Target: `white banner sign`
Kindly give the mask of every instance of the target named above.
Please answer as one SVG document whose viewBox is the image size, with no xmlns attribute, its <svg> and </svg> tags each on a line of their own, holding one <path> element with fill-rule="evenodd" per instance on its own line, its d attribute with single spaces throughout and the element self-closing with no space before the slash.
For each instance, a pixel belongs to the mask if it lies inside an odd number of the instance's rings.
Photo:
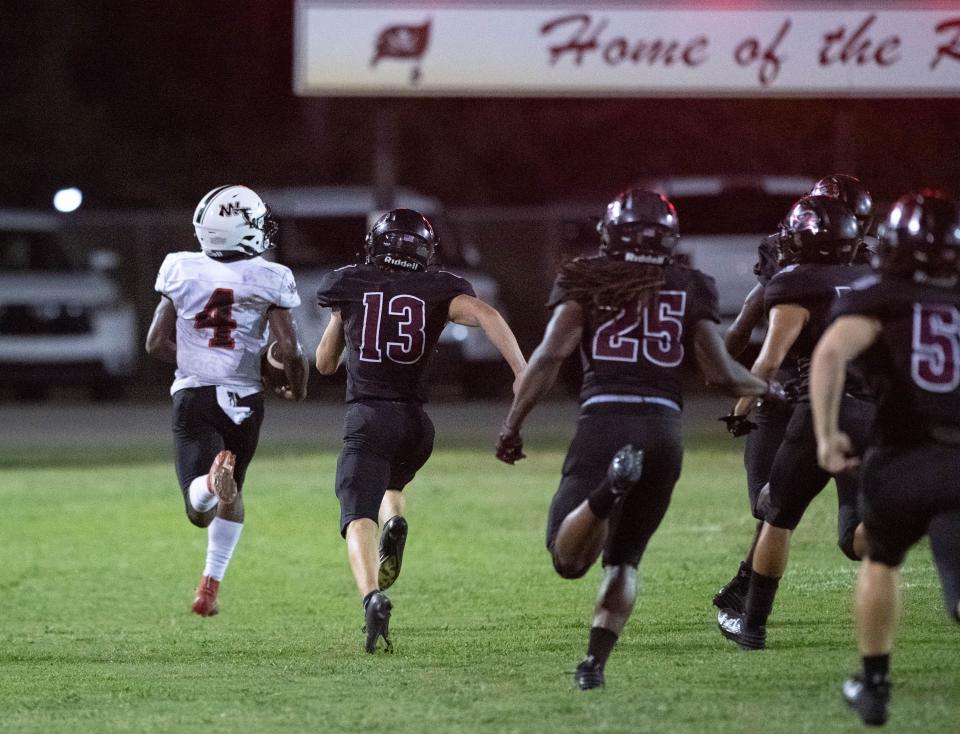
<svg viewBox="0 0 960 734">
<path fill-rule="evenodd" d="M 638 9 L 582 3 L 566 7 L 471 7 L 408 3 L 337 5 L 299 0 L 296 8 L 294 86 L 298 95 L 332 96 L 359 95 L 418 96 L 657 95 L 692 96 L 960 96 L 960 7 L 918 10 L 850 9 L 816 10 L 802 4 L 795 10 L 679 9 Z"/>
</svg>

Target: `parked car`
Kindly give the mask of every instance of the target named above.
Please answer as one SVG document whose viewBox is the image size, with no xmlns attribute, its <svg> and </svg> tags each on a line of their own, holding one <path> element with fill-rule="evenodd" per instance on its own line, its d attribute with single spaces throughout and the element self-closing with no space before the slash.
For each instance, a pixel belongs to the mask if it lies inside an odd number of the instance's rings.
<svg viewBox="0 0 960 734">
<path fill-rule="evenodd" d="M 323 276 L 333 269 L 356 262 L 361 258 L 367 230 L 382 212 L 376 209 L 374 189 L 364 186 L 319 186 L 275 189 L 259 192 L 281 224 L 276 246 L 269 256 L 290 267 L 295 275 L 302 303 L 294 312 L 303 346 L 310 352 L 316 347 L 329 319 L 329 310 L 317 307 L 315 296 Z M 490 397 L 509 385 L 508 372 L 496 349 L 480 330 L 449 323 L 440 336 L 433 372 L 441 379 L 453 379 L 467 397 Z M 439 260 L 443 268 L 469 280 L 479 298 L 503 311 L 499 299 L 499 286 L 495 279 L 480 269 L 478 252 L 462 244 L 445 216 L 439 200 L 401 187 L 396 192 L 394 206 L 415 209 L 429 218 L 437 233 L 439 244 Z"/>
<path fill-rule="evenodd" d="M 52 385 L 82 385 L 98 398 L 119 394 L 135 367 L 138 343 L 136 320 L 133 305 L 121 297 L 118 287 L 102 268 L 109 265 L 109 253 L 97 253 L 87 262 L 64 241 L 59 217 L 45 213 L 6 210 L 0 212 L 0 381 L 23 398 L 41 398 Z"/>
</svg>

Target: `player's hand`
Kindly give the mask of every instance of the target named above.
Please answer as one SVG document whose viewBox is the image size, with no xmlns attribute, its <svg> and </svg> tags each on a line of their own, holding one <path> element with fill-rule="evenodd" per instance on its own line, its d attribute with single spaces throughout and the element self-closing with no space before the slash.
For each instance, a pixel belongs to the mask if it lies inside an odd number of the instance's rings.
<svg viewBox="0 0 960 734">
<path fill-rule="evenodd" d="M 732 413 L 726 416 L 722 416 L 717 420 L 725 422 L 727 431 L 734 437 L 740 437 L 745 435 L 758 428 L 757 424 L 749 420 L 748 415 L 736 415 Z"/>
<path fill-rule="evenodd" d="M 833 475 L 856 470 L 860 464 L 860 458 L 855 455 L 849 436 L 845 433 L 839 431 L 818 442 L 817 448 L 818 456 L 818 462 L 823 469 Z"/>
<path fill-rule="evenodd" d="M 283 399 L 296 402 L 299 402 L 304 400 L 306 396 L 306 391 L 294 391 L 290 385 L 280 385 L 272 388 L 274 393 Z"/>
<path fill-rule="evenodd" d="M 504 426 L 499 434 L 496 445 L 496 456 L 499 460 L 512 465 L 526 456 L 522 451 L 523 445 L 522 439 L 517 429 L 510 429 Z"/>
<path fill-rule="evenodd" d="M 772 379 L 768 381 L 768 387 L 767 392 L 760 398 L 764 401 L 767 401 L 783 403 L 788 401 L 790 397 L 782 384 L 776 380 Z"/>
</svg>

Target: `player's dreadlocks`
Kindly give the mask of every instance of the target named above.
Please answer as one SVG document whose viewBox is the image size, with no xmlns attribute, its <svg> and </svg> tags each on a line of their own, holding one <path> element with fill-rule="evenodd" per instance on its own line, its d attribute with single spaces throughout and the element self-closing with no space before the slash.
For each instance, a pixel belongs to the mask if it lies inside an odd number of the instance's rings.
<svg viewBox="0 0 960 734">
<path fill-rule="evenodd" d="M 602 256 L 572 258 L 561 264 L 558 283 L 571 300 L 590 304 L 595 311 L 615 310 L 636 299 L 640 308 L 646 304 L 666 282 L 663 267 L 644 263 L 634 263 Z"/>
</svg>

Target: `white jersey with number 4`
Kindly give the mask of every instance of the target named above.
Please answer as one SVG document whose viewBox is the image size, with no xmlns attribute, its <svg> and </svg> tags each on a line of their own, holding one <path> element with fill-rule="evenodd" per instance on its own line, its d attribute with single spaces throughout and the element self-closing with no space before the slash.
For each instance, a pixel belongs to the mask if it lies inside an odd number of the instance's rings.
<svg viewBox="0 0 960 734">
<path fill-rule="evenodd" d="M 256 257 L 226 262 L 215 260 L 200 252 L 178 252 L 167 255 L 158 273 L 155 290 L 172 301 L 177 313 L 176 337 L 177 370 L 170 394 L 185 388 L 208 386 L 229 386 L 246 395 L 261 390 L 260 357 L 266 342 L 267 314 L 270 307 L 293 308 L 301 303 L 292 272 L 285 266 Z"/>
</svg>

